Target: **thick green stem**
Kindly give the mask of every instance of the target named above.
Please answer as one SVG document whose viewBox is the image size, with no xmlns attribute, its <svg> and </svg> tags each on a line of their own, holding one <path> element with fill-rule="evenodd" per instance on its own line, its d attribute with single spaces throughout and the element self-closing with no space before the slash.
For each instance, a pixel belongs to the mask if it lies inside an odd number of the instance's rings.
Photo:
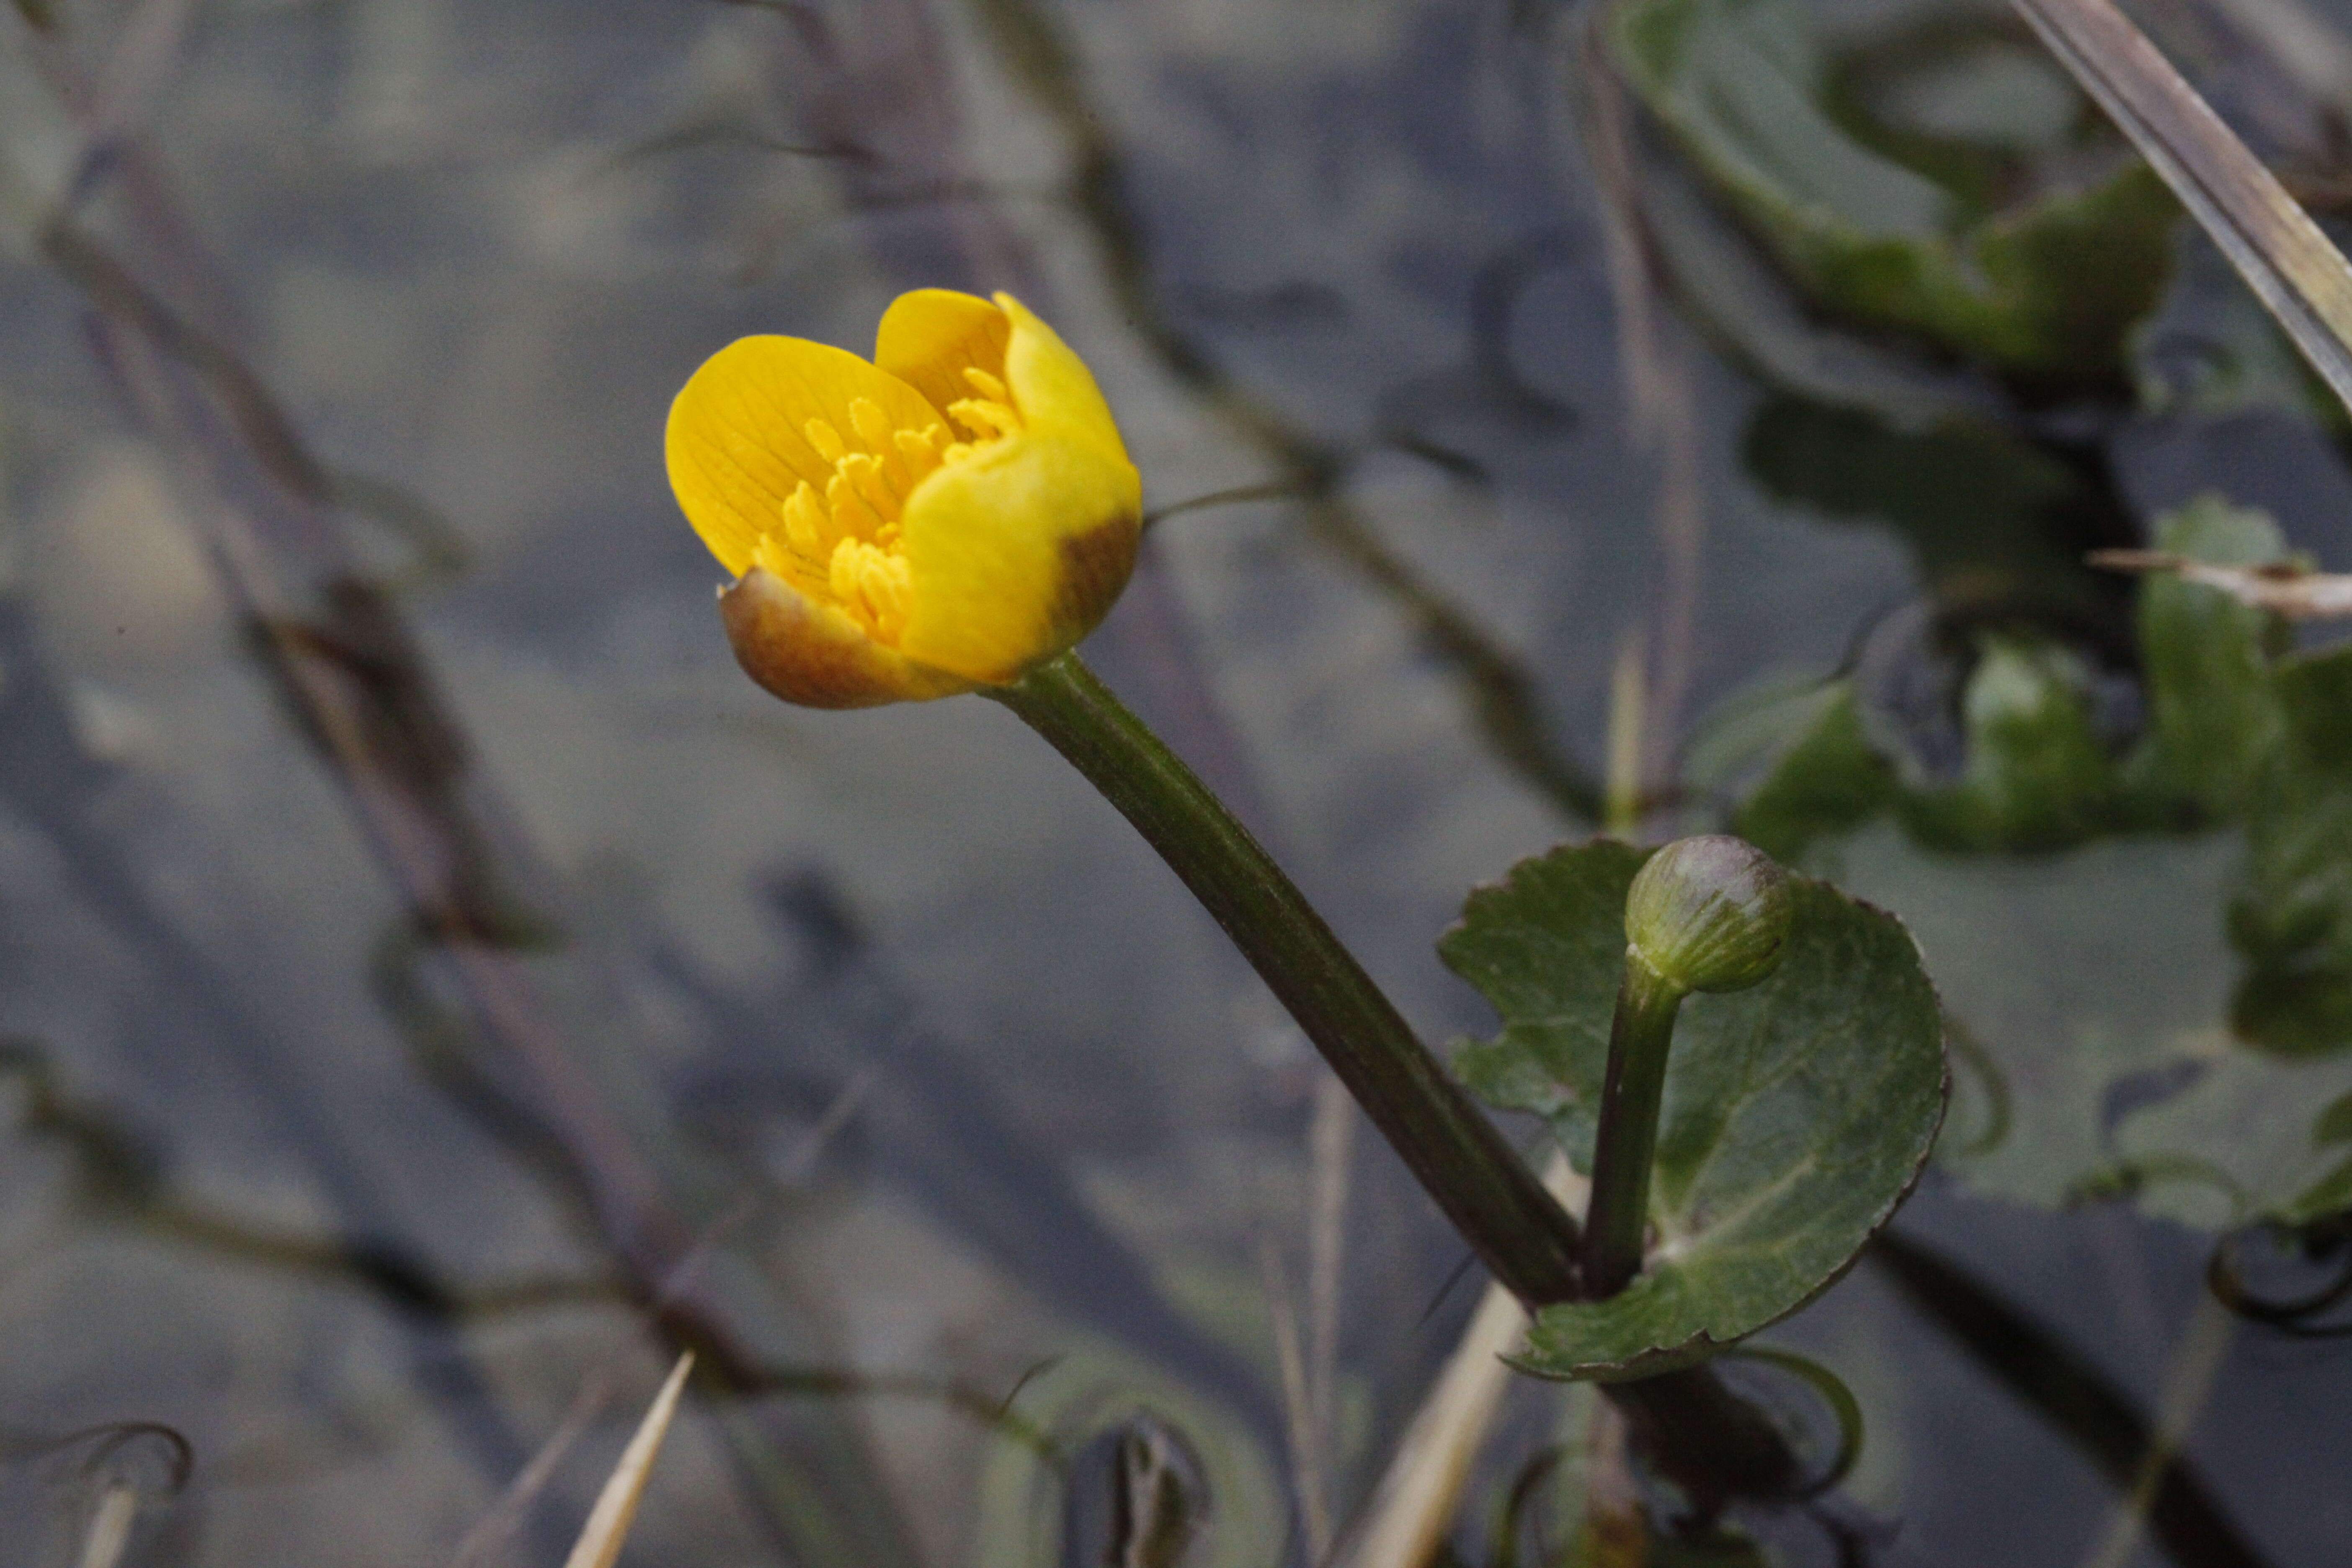
<svg viewBox="0 0 2352 1568">
<path fill-rule="evenodd" d="M 1188 770 L 1072 656 L 1063 656 L 1013 685 L 987 690 L 1040 732 L 1128 817 L 1225 929 L 1495 1277 L 1532 1309 L 1581 1297 L 1577 1226 L 1444 1069 L 1263 848 Z M 1603 1390 L 1628 1415 L 1636 1449 L 1709 1515 L 1732 1500 L 1784 1493 L 1799 1474 L 1795 1458 L 1771 1421 L 1701 1365 Z"/>
<path fill-rule="evenodd" d="M 1577 1297 L 1580 1237 L 1575 1224 L 1445 1070 L 1269 856 L 1205 786 L 1070 653 L 1043 665 L 1012 686 L 982 689 L 1037 731 L 1126 816 L 1224 929 L 1491 1273 L 1531 1308 Z"/>
<path fill-rule="evenodd" d="M 1616 1005 L 1598 1120 L 1590 1208 L 1587 1215 L 1583 1278 L 1589 1298 L 1602 1300 L 1620 1292 L 1640 1272 L 1643 1254 L 1649 1191 L 1660 1109 L 1674 1026 L 1685 992 L 1655 969 L 1637 949 L 1629 947 Z"/>
</svg>

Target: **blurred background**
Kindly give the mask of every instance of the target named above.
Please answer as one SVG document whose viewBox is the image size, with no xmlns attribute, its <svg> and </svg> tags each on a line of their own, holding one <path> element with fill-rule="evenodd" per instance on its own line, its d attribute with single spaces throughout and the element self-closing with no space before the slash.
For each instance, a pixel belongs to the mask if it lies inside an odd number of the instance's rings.
<svg viewBox="0 0 2352 1568">
<path fill-rule="evenodd" d="M 705 1357 L 625 1561 L 679 1564 L 1094 1564 L 1114 1545 L 1134 1448 L 1159 1444 L 1205 1511 L 1191 1563 L 1305 1563 L 1360 1508 L 1486 1281 L 1222 936 L 1113 813 L 1003 710 L 971 699 L 840 715 L 784 709 L 736 670 L 710 602 L 720 573 L 676 511 L 659 458 L 668 398 L 736 335 L 782 331 L 860 349 L 901 289 L 1011 289 L 1089 361 L 1118 415 L 1155 519 L 1137 580 L 1087 656 L 1261 834 L 1433 1044 L 1494 1028 L 1432 949 L 1471 886 L 1607 820 L 1648 837 L 1728 825 L 1908 921 L 1952 1018 L 1955 1099 L 1937 1159 L 1885 1250 L 1766 1340 L 1832 1370 L 1867 1418 L 1859 1465 L 1826 1500 L 1752 1512 L 1708 1563 L 2313 1563 L 2352 1541 L 2341 1194 L 2352 918 L 2324 744 L 2294 809 L 2134 795 L 2160 629 L 2085 550 L 2149 542 L 2195 497 L 2230 548 L 2352 567 L 2345 427 L 2208 246 L 2000 7 L 1821 0 L 665 0 L 627 5 L 444 0 L 14 0 L 0 38 L 0 1565 L 72 1563 L 110 1492 L 139 1500 L 127 1564 L 553 1563 L 678 1342 Z M 2140 19 L 2322 216 L 2352 198 L 2352 48 L 2333 9 L 2276 0 L 2151 0 Z M 1590 1495 L 1613 1475 L 1590 1391 L 1519 1382 L 1480 1453 L 1449 1548 L 1460 1563 L 1702 1561 L 1662 1522 L 1639 1557 L 1597 1555 Z M 1800 1383 L 1733 1371 L 1828 1455 L 1836 1426 Z"/>
</svg>

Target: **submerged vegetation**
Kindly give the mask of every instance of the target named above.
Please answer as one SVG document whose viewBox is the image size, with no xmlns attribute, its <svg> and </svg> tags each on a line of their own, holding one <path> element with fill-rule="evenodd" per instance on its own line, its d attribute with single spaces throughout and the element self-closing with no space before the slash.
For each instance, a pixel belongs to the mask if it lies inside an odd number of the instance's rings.
<svg viewBox="0 0 2352 1568">
<path fill-rule="evenodd" d="M 0 27 L 0 1567 L 366 1563 L 1217 1567 L 2321 1561 L 2344 1540 L 2333 1426 L 2352 1358 L 2352 647 L 2344 643 L 2352 276 L 2327 235 L 2352 186 L 2352 43 L 2298 0 L 2195 0 L 2130 21 L 2105 1 L 801 0 L 551 12 L 19 0 Z"/>
</svg>

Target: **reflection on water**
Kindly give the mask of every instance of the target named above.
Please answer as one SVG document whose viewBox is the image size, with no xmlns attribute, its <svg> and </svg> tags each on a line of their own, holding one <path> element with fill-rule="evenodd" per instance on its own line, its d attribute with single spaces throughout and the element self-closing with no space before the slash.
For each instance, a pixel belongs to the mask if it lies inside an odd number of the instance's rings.
<svg viewBox="0 0 2352 1568">
<path fill-rule="evenodd" d="M 1360 1503 L 1476 1302 L 1458 1247 L 1384 1149 L 1334 1135 L 1319 1066 L 1217 933 L 1103 805 L 991 705 L 961 700 L 846 717 L 782 710 L 741 679 L 710 609 L 711 566 L 663 487 L 657 431 L 684 375 L 731 336 L 778 330 L 854 345 L 902 286 L 1013 288 L 1101 374 L 1163 523 L 1090 658 L 1260 831 L 1429 1038 L 1492 1029 L 1431 950 L 1467 888 L 1600 818 L 1612 684 L 1656 697 L 1632 749 L 1654 833 L 1731 822 L 1909 921 L 1962 1045 L 1947 1142 L 1921 1194 L 1852 1277 L 1763 1340 L 1830 1368 L 1860 1402 L 1867 1440 L 1842 1488 L 1657 1548 L 1657 1561 L 2305 1563 L 2345 1539 L 2341 1211 L 2352 1195 L 2352 849 L 2345 665 L 2192 588 L 2089 572 L 2081 552 L 2206 521 L 2177 547 L 2348 564 L 2340 439 L 2279 347 L 1998 22 L 1820 35 L 1811 84 L 1739 77 L 1824 167 L 1903 195 L 1916 246 L 2028 206 L 2176 258 L 2149 331 L 2065 249 L 2006 315 L 1961 309 L 1943 261 L 1890 304 L 1821 258 L 1756 145 L 1719 143 L 1669 68 L 1597 98 L 1579 14 L 1445 0 L 1002 0 L 611 6 L 17 4 L 0 27 L 0 1566 L 74 1561 L 102 1520 L 129 1521 L 126 1563 L 444 1563 L 567 1421 L 588 1435 L 472 1563 L 554 1561 L 679 1338 L 707 1353 L 637 1527 L 641 1560 L 694 1563 L 1281 1563 Z M 1621 1424 L 1582 1390 L 1511 1385 L 1454 1537 L 1464 1562 L 1606 1553 L 1641 1528 Z M 2329 104 L 2248 89 L 2277 64 L 2220 28 L 2206 63 L 2323 187 Z M 1836 1426 L 1801 1382 L 1752 1366 L 1729 1373 L 1826 1465 Z M 2178 510 L 2206 489 L 2269 514 Z"/>
</svg>

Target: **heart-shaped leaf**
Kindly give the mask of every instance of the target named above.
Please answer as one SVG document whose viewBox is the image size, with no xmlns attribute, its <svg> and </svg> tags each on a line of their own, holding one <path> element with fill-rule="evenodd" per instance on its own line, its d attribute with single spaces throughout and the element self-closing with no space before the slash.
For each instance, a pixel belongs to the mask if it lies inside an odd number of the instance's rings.
<svg viewBox="0 0 2352 1568">
<path fill-rule="evenodd" d="M 1543 1376 L 1606 1378 L 1644 1374 L 1696 1360 L 1792 1312 L 1838 1278 L 1906 1194 L 1927 1159 L 1944 1111 L 1947 1078 L 1937 1004 L 1914 943 L 1897 921 L 1818 881 L 1794 878 L 1796 921 L 1777 973 L 1748 992 L 1694 995 L 1684 1003 L 1670 1060 L 1650 1200 L 1654 1239 L 1642 1275 L 1610 1300 L 1544 1308 L 1516 1364 Z M 1506 1024 L 1498 1039 L 1457 1049 L 1456 1068 L 1490 1104 L 1545 1114 L 1577 1167 L 1589 1170 L 1613 1005 L 1624 953 L 1623 915 L 1627 889 L 1647 852 L 1605 839 L 1522 862 L 1503 884 L 1476 890 L 1440 948 L 1445 962 L 1488 996 Z"/>
</svg>

